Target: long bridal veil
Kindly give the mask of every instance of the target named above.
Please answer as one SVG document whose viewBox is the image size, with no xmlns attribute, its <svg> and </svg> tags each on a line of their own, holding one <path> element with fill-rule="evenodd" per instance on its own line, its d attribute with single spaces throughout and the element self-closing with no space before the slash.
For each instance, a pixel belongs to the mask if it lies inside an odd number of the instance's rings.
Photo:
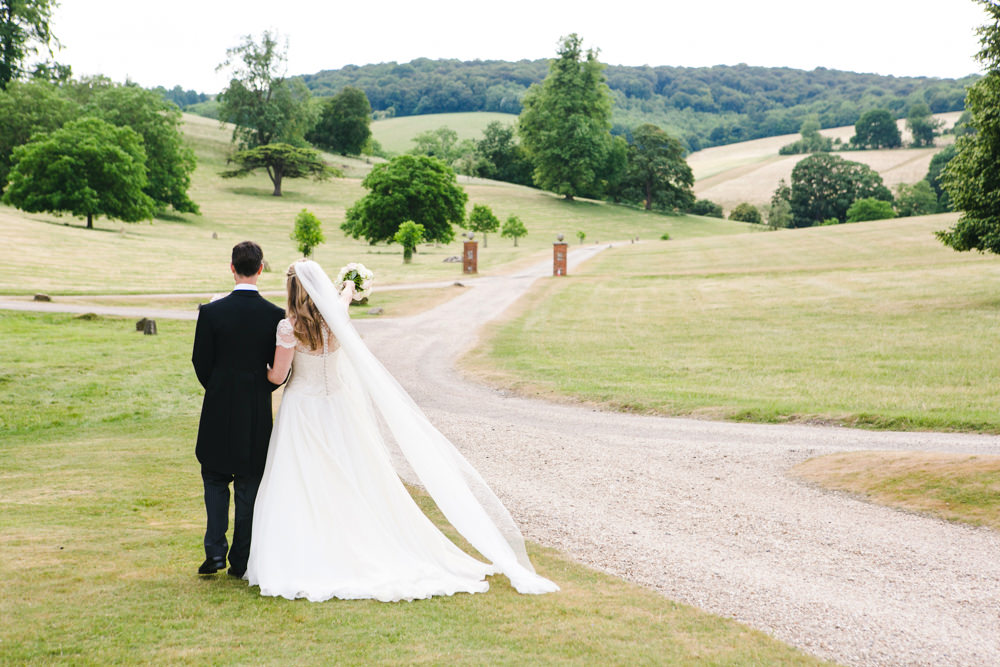
<svg viewBox="0 0 1000 667">
<path fill-rule="evenodd" d="M 399 449 L 423 486 L 448 520 L 464 538 L 510 580 L 514 588 L 521 593 L 539 594 L 560 590 L 556 584 L 536 574 L 525 550 L 523 537 L 507 510 L 479 474 L 446 437 L 435 428 L 408 394 L 364 344 L 352 323 L 333 283 L 317 263 L 306 259 L 295 264 L 296 275 L 320 311 L 341 347 L 340 365 L 355 410 L 369 410 L 372 405 L 385 421 Z M 385 443 L 379 442 L 372 445 L 385 447 Z"/>
</svg>

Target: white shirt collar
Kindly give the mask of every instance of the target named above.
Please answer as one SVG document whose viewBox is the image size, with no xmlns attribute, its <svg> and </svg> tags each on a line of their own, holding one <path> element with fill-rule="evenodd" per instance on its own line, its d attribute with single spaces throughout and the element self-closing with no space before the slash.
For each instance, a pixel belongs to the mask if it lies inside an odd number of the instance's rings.
<svg viewBox="0 0 1000 667">
<path fill-rule="evenodd" d="M 245 283 L 241 283 L 234 286 L 233 291 L 247 290 L 250 291 L 259 291 L 257 286 L 253 284 Z"/>
</svg>

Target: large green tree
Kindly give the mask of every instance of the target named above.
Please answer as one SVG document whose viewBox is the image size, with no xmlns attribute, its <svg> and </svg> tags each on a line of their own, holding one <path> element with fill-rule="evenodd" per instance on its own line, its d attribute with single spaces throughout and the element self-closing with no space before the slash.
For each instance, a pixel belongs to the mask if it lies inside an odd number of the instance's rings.
<svg viewBox="0 0 1000 667">
<path fill-rule="evenodd" d="M 524 185 L 533 185 L 532 164 L 524 148 L 516 142 L 516 127 L 493 120 L 483 132 L 483 138 L 474 144 L 477 158 L 475 175 L 486 178 Z"/>
<path fill-rule="evenodd" d="M 937 198 L 939 212 L 949 211 L 953 210 L 949 194 L 944 187 L 943 179 L 945 170 L 947 166 L 957 153 L 957 147 L 954 143 L 947 146 L 933 156 L 929 165 L 928 172 L 924 180 L 929 183 Z"/>
<path fill-rule="evenodd" d="M 359 155 L 371 135 L 370 125 L 371 119 L 371 106 L 363 90 L 352 86 L 347 86 L 322 104 L 320 115 L 316 124 L 306 135 L 307 140 L 320 148 L 345 155 Z"/>
<path fill-rule="evenodd" d="M 605 171 L 612 146 L 610 131 L 612 106 L 610 94 L 603 75 L 603 65 L 597 60 L 598 52 L 592 48 L 583 53 L 581 38 L 574 33 L 562 39 L 556 59 L 551 62 L 548 74 L 541 84 L 534 84 L 523 97 L 523 110 L 519 119 L 519 130 L 522 142 L 534 165 L 534 180 L 539 187 L 559 194 L 570 200 L 579 195 L 594 196 L 602 194 L 608 177 Z"/>
<path fill-rule="evenodd" d="M 0 90 L 5 89 L 9 83 L 26 73 L 27 59 L 43 50 L 52 56 L 52 45 L 59 45 L 51 30 L 50 24 L 52 11 L 57 4 L 54 0 L 0 0 Z"/>
<path fill-rule="evenodd" d="M 968 89 L 966 105 L 972 116 L 971 126 L 975 132 L 960 137 L 957 141 L 957 153 L 945 168 L 944 183 L 954 208 L 963 212 L 952 230 L 937 232 L 938 237 L 947 245 L 959 251 L 977 250 L 1000 253 L 1000 5 L 988 0 L 975 0 L 983 6 L 990 20 L 978 30 L 981 47 L 978 58 L 986 70 L 985 75 Z"/>
<path fill-rule="evenodd" d="M 654 207 L 670 210 L 687 210 L 695 201 L 692 188 L 694 181 L 693 173 L 684 157 L 684 148 L 678 140 L 653 124 L 644 124 L 634 130 L 627 154 L 627 166 L 622 188 L 626 199 L 642 201 L 646 210 L 650 210 Z"/>
<path fill-rule="evenodd" d="M 902 143 L 901 136 L 895 119 L 889 111 L 881 109 L 877 109 L 864 112 L 855 124 L 855 136 L 851 138 L 851 143 L 861 148 L 871 148 L 871 149 L 900 147 Z"/>
<path fill-rule="evenodd" d="M 453 224 L 460 224 L 464 221 L 467 195 L 457 183 L 455 172 L 438 159 L 425 156 L 401 155 L 388 162 L 375 165 L 361 184 L 370 191 L 347 210 L 345 222 L 340 227 L 352 238 L 364 237 L 369 243 L 392 241 L 401 224 L 408 220 L 424 226 L 424 237 L 427 241 L 448 243 L 454 239 Z"/>
<path fill-rule="evenodd" d="M 227 88 L 218 95 L 220 120 L 234 124 L 233 140 L 242 148 L 252 148 L 278 142 L 300 145 L 304 142 L 304 133 L 315 124 L 315 111 L 310 101 L 311 93 L 300 79 L 286 79 L 287 45 L 280 45 L 277 34 L 265 30 L 259 43 L 250 35 L 246 35 L 240 45 L 227 50 L 227 58 L 217 69 L 230 71 L 231 79 Z"/>
<path fill-rule="evenodd" d="M 238 151 L 232 155 L 231 160 L 237 164 L 237 168 L 220 173 L 224 178 L 243 177 L 259 169 L 265 170 L 273 184 L 273 196 L 282 196 L 282 183 L 284 178 L 302 178 L 311 177 L 318 182 L 342 173 L 324 163 L 317 151 L 307 148 L 303 148 L 284 143 L 272 143 L 265 145 Z"/>
<path fill-rule="evenodd" d="M 24 82 L 14 81 L 9 84 L 5 90 L 0 91 L 0 194 L 4 190 L 11 164 L 11 157 L 15 147 L 27 143 L 33 134 L 39 132 L 48 132 L 58 129 L 66 122 L 79 116 L 81 112 L 79 105 L 63 97 L 59 89 L 50 83 L 39 81 Z"/>
<path fill-rule="evenodd" d="M 483 237 L 483 247 L 487 249 L 488 245 L 487 233 L 491 233 L 497 231 L 500 227 L 500 222 L 488 205 L 480 204 L 475 204 L 469 214 L 466 225 L 468 229 L 474 232 L 482 233 Z"/>
<path fill-rule="evenodd" d="M 196 166 L 193 150 L 185 144 L 180 130 L 181 114 L 176 105 L 165 100 L 155 92 L 128 85 L 102 89 L 96 93 L 85 111 L 120 127 L 128 126 L 142 137 L 147 159 L 146 163 L 148 182 L 145 191 L 157 204 L 161 210 L 171 205 L 176 211 L 195 213 L 199 212 L 198 206 L 188 197 L 192 174 Z"/>
<path fill-rule="evenodd" d="M 54 132 L 35 135 L 30 142 L 14 149 L 13 166 L 9 175 L 9 186 L 3 197 L 3 201 L 29 212 L 67 213 L 87 219 L 87 228 L 93 228 L 93 218 L 103 215 L 109 218 L 132 222 L 152 218 L 156 203 L 143 191 L 147 184 L 146 171 L 146 157 L 140 136 L 129 127 L 116 127 L 98 118 L 87 117 L 69 122 Z"/>
<path fill-rule="evenodd" d="M 889 202 L 893 201 L 891 193 L 884 185 L 881 176 L 865 164 L 846 160 L 836 155 L 821 153 L 816 153 L 798 162 L 792 170 L 790 200 L 793 217 L 793 227 L 807 227 L 832 218 L 845 222 L 849 207 L 858 199 L 870 197 Z"/>
</svg>

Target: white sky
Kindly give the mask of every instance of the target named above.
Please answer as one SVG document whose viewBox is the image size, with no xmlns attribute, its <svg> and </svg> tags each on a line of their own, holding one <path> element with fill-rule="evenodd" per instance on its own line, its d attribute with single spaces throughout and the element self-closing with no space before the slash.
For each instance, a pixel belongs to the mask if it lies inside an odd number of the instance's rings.
<svg viewBox="0 0 1000 667">
<path fill-rule="evenodd" d="M 817 67 L 903 76 L 958 77 L 981 71 L 973 57 L 979 46 L 973 30 L 987 21 L 984 10 L 971 0 L 841 0 L 835 3 L 810 0 L 647 0 L 590 1 L 508 0 L 496 3 L 473 0 L 345 1 L 329 0 L 62 0 L 51 27 L 64 46 L 56 59 L 71 64 L 76 76 L 102 73 L 119 82 L 128 78 L 144 86 L 162 85 L 215 93 L 228 83 L 214 68 L 243 36 L 273 29 L 289 39 L 289 74 L 313 73 L 346 65 L 433 58 L 520 60 L 554 57 L 559 37 L 575 31 L 584 38 L 584 47 L 599 47 L 602 61 L 610 64 L 694 66 L 741 63 L 811 69 Z"/>
</svg>

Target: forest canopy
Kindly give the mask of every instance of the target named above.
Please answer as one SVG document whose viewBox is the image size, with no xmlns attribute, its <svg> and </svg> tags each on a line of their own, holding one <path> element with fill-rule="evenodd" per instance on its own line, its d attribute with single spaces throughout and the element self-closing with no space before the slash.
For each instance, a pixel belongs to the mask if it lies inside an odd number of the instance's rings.
<svg viewBox="0 0 1000 667">
<path fill-rule="evenodd" d="M 822 127 L 853 125 L 864 111 L 876 108 L 889 110 L 897 119 L 905 116 L 913 103 L 925 103 L 932 113 L 962 110 L 967 87 L 979 78 L 973 75 L 960 79 L 881 76 L 817 68 L 810 71 L 782 68 L 754 67 L 742 64 L 699 68 L 607 66 L 604 72 L 613 99 L 613 133 L 628 135 L 631 128 L 652 122 L 680 139 L 688 150 L 776 135 L 797 133 L 807 115 L 817 117 Z M 316 96 L 331 96 L 348 85 L 364 89 L 375 115 L 385 117 L 473 111 L 520 113 L 523 95 L 531 84 L 539 82 L 548 74 L 549 60 L 491 61 L 434 60 L 423 58 L 406 63 L 383 63 L 329 70 L 300 77 Z"/>
</svg>

